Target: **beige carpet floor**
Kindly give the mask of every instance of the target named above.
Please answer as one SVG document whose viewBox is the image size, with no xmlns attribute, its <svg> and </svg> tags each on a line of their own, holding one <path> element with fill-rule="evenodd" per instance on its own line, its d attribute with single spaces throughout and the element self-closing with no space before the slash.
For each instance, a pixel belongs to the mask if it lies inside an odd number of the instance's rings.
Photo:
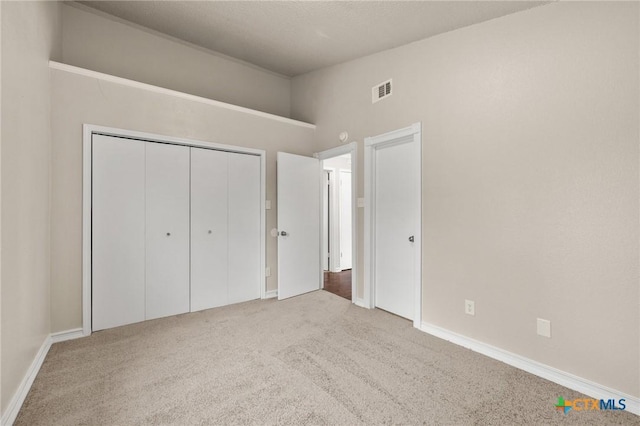
<svg viewBox="0 0 640 426">
<path fill-rule="evenodd" d="M 151 321 L 94 333 L 90 337 L 53 345 L 16 421 L 16 425 L 62 425 L 231 424 L 282 425 L 469 424 L 640 424 L 640 418 L 628 412 L 558 412 L 554 406 L 559 395 L 569 399 L 578 398 L 580 394 L 414 329 L 410 322 L 382 311 L 358 308 L 345 299 L 323 291 L 319 291 L 280 302 L 273 300 L 257 301 Z"/>
</svg>

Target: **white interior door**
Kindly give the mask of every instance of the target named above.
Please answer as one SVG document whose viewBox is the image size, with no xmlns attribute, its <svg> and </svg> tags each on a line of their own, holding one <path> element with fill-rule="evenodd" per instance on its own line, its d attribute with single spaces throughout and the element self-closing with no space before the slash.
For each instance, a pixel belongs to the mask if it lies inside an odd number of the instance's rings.
<svg viewBox="0 0 640 426">
<path fill-rule="evenodd" d="M 320 289 L 320 165 L 318 159 L 279 152 L 277 153 L 278 227 L 280 234 L 278 241 L 278 298 L 283 299 Z"/>
<path fill-rule="evenodd" d="M 260 160 L 259 156 L 233 153 L 228 153 L 228 160 L 228 266 L 228 303 L 235 303 L 260 298 L 261 287 L 264 283 L 264 275 L 261 269 L 261 252 L 260 217 L 262 213 L 260 199 Z"/>
<path fill-rule="evenodd" d="M 92 135 L 92 226 L 91 230 L 92 256 L 92 330 L 95 331 L 145 320 L 145 142 L 100 135 Z"/>
<path fill-rule="evenodd" d="M 228 153 L 209 149 L 191 148 L 191 312 L 226 305 L 228 301 L 227 289 L 228 277 L 227 273 L 228 259 L 227 241 L 228 235 L 227 217 L 228 213 Z"/>
<path fill-rule="evenodd" d="M 340 200 L 340 261 L 340 270 L 352 269 L 352 186 L 351 179 L 352 175 L 350 171 L 340 170 L 340 192 L 339 196 Z"/>
<path fill-rule="evenodd" d="M 190 156 L 189 147 L 155 143 L 146 143 L 146 298 L 146 319 L 153 319 L 188 312 L 190 303 L 189 288 L 190 205 L 189 201 L 190 187 Z"/>
<path fill-rule="evenodd" d="M 420 175 L 415 159 L 420 157 L 419 144 L 407 142 L 403 143 L 386 145 L 375 150 L 374 196 L 375 213 L 374 230 L 375 306 L 409 319 L 413 319 L 415 304 L 415 264 L 421 260 L 417 257 L 418 250 L 420 210 L 420 197 L 416 196 Z"/>
</svg>

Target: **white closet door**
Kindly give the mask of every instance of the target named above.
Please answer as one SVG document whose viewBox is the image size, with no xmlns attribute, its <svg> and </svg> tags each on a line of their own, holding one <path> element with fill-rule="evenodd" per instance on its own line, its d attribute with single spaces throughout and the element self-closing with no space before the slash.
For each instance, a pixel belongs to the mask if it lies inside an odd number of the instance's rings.
<svg viewBox="0 0 640 426">
<path fill-rule="evenodd" d="M 224 152 L 205 149 L 191 148 L 191 311 L 196 311 L 228 304 L 227 289 L 227 235 L 228 153 Z"/>
<path fill-rule="evenodd" d="M 182 313 L 189 311 L 189 225 L 190 221 L 189 214 L 190 174 L 189 170 L 190 156 L 188 147 L 147 142 L 146 147 L 146 313 L 146 320 Z"/>
<path fill-rule="evenodd" d="M 260 245 L 260 215 L 262 214 L 260 200 L 260 157 L 252 155 L 229 153 L 228 158 L 228 265 L 228 303 L 235 303 L 259 298 L 261 285 L 264 285 L 260 259 L 261 254 Z"/>
<path fill-rule="evenodd" d="M 97 135 L 93 135 L 92 146 L 92 330 L 95 331 L 141 321 L 145 319 L 145 162 L 145 143 L 140 141 Z"/>
</svg>

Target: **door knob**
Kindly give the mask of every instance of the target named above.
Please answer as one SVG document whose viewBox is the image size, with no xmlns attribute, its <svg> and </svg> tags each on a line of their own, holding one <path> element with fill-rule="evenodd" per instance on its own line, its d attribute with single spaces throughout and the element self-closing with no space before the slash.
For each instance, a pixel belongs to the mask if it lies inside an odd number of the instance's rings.
<svg viewBox="0 0 640 426">
<path fill-rule="evenodd" d="M 414 236 L 411 236 L 408 238 L 409 242 L 414 242 Z"/>
<path fill-rule="evenodd" d="M 212 234 L 212 230 L 208 230 L 208 234 Z"/>
<path fill-rule="evenodd" d="M 171 235 L 169 231 L 168 233 L 167 231 L 166 236 L 170 236 Z"/>
<path fill-rule="evenodd" d="M 286 231 L 281 231 L 280 234 L 280 236 L 286 236 L 288 235 Z"/>
</svg>

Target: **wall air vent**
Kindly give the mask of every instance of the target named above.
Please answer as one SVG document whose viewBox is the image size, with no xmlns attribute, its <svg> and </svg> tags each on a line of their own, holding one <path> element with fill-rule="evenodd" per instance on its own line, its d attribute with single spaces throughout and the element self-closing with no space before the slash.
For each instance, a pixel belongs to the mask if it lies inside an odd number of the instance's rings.
<svg viewBox="0 0 640 426">
<path fill-rule="evenodd" d="M 372 89 L 372 103 L 375 103 L 384 98 L 389 97 L 392 93 L 392 80 L 390 79 L 382 83 L 375 85 Z"/>
</svg>

